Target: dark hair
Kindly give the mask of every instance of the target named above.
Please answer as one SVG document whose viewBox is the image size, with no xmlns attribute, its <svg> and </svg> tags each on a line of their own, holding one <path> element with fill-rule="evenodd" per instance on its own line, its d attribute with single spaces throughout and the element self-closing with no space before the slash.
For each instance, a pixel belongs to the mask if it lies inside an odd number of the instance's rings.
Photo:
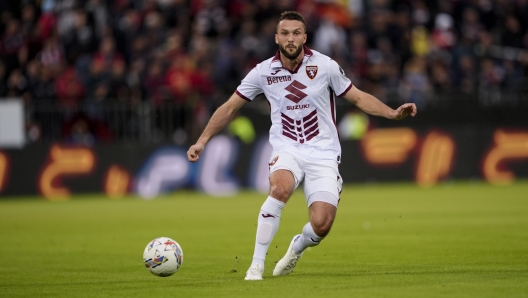
<svg viewBox="0 0 528 298">
<path fill-rule="evenodd" d="M 305 21 L 303 17 L 299 12 L 295 11 L 286 11 L 282 13 L 279 19 L 279 23 L 283 20 L 295 20 L 300 21 L 304 26 L 305 32 L 306 34 L 306 25 Z M 278 25 L 277 23 L 277 29 L 275 30 L 278 30 Z"/>
</svg>

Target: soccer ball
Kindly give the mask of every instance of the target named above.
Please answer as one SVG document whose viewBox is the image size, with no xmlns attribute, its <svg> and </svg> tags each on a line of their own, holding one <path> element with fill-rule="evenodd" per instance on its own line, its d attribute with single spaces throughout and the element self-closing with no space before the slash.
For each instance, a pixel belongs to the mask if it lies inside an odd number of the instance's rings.
<svg viewBox="0 0 528 298">
<path fill-rule="evenodd" d="M 170 276 L 177 272 L 183 262 L 183 252 L 180 245 L 172 239 L 167 237 L 160 237 L 151 241 L 146 247 L 143 254 L 143 258 L 145 266 L 151 273 L 157 276 L 164 277 Z"/>
</svg>

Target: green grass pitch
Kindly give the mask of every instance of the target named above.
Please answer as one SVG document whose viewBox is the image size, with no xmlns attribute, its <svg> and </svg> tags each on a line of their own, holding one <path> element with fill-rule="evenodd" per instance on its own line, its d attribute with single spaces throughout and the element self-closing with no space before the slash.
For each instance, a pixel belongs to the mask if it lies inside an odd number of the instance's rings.
<svg viewBox="0 0 528 298">
<path fill-rule="evenodd" d="M 343 191 L 337 218 L 330 235 L 318 246 L 306 252 L 291 275 L 276 278 L 271 275 L 275 262 L 282 257 L 292 236 L 300 231 L 307 220 L 307 210 L 301 190 L 295 193 L 284 210 L 280 228 L 269 250 L 263 281 L 243 281 L 244 275 L 251 261 L 258 211 L 266 195 L 246 191 L 230 198 L 216 198 L 193 192 L 180 191 L 151 201 L 130 197 L 114 201 L 100 196 L 77 196 L 67 202 L 51 202 L 38 198 L 0 198 L 0 297 L 416 297 L 528 297 L 528 185 L 527 181 L 508 186 L 498 187 L 479 182 L 453 182 L 423 190 L 411 184 L 347 185 Z M 181 244 L 184 252 L 184 262 L 181 270 L 171 277 L 162 278 L 149 274 L 142 262 L 142 251 L 149 241 L 158 236 L 172 237 Z"/>
</svg>

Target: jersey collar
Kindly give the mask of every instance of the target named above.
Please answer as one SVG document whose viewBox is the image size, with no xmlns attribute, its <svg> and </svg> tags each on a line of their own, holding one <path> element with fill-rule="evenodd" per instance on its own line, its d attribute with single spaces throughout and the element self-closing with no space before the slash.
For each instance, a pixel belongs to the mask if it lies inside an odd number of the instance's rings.
<svg viewBox="0 0 528 298">
<path fill-rule="evenodd" d="M 283 66 L 282 63 L 280 59 L 280 52 L 278 49 L 270 64 L 270 68 L 281 68 L 282 70 Z M 295 70 L 294 72 L 290 71 L 290 73 L 295 74 L 303 63 L 305 63 L 313 54 L 313 53 L 307 46 L 303 46 L 304 51 L 304 55 L 302 63 L 299 64 Z M 288 69 L 284 68 L 284 69 L 289 71 Z"/>
</svg>

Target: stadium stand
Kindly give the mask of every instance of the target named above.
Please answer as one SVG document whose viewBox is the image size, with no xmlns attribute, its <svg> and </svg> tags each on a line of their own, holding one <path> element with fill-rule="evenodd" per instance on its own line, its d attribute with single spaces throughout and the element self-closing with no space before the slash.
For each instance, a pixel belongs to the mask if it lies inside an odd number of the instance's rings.
<svg viewBox="0 0 528 298">
<path fill-rule="evenodd" d="M 233 91 L 248 71 L 258 62 L 274 55 L 276 48 L 274 41 L 275 26 L 280 13 L 285 10 L 297 10 L 303 14 L 308 24 L 308 46 L 332 57 L 342 66 L 355 85 L 388 103 L 408 101 L 415 102 L 421 111 L 442 109 L 464 101 L 468 107 L 526 107 L 528 102 L 526 97 L 528 82 L 528 1 L 458 1 L 382 0 L 365 1 L 267 0 L 250 1 L 244 0 L 24 0 L 0 2 L 0 99 L 21 98 L 25 105 L 28 142 L 60 141 L 88 145 L 98 141 L 121 140 L 159 141 L 199 133 L 211 114 Z"/>
</svg>

